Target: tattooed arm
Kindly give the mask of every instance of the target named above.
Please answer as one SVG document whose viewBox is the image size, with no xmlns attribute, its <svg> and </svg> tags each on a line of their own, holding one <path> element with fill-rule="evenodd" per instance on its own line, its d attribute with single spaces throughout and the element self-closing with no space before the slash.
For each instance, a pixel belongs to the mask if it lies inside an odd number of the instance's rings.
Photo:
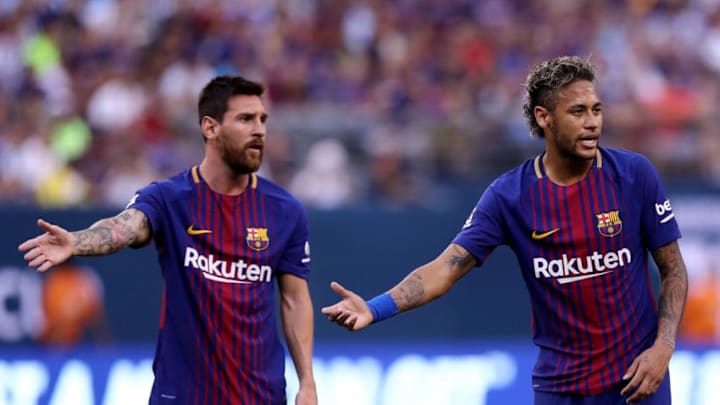
<svg viewBox="0 0 720 405">
<path fill-rule="evenodd" d="M 101 219 L 87 229 L 70 233 L 74 240 L 74 255 L 103 255 L 115 252 L 128 246 L 141 246 L 149 241 L 151 235 L 149 221 L 142 211 L 131 208 L 123 211 L 114 217 Z"/>
<path fill-rule="evenodd" d="M 659 320 L 657 342 L 674 349 L 678 329 L 685 306 L 688 286 L 687 271 L 676 240 L 652 252 L 654 260 L 658 267 L 661 278 L 659 297 Z"/>
<path fill-rule="evenodd" d="M 26 253 L 24 257 L 30 267 L 34 267 L 41 272 L 61 263 L 73 256 L 103 255 L 115 252 L 127 246 L 141 246 L 150 240 L 151 234 L 149 222 L 145 214 L 138 210 L 131 208 L 123 211 L 114 217 L 100 220 L 87 229 L 74 232 L 70 232 L 59 226 L 51 224 L 41 219 L 38 220 L 38 226 L 46 232 L 39 236 L 24 242 L 17 248 Z"/>
<path fill-rule="evenodd" d="M 630 380 L 621 393 L 625 395 L 631 394 L 628 399 L 628 403 L 635 403 L 653 394 L 661 382 L 667 371 L 672 353 L 675 347 L 676 337 L 686 300 L 688 284 L 686 268 L 676 240 L 655 250 L 652 254 L 661 276 L 659 296 L 659 319 L 657 336 L 653 346 L 641 353 L 633 362 L 624 377 L 625 380 Z"/>
<path fill-rule="evenodd" d="M 461 246 L 456 244 L 450 244 L 436 259 L 414 270 L 388 292 L 396 303 L 401 312 L 421 306 L 447 293 L 456 282 L 470 271 L 476 264 L 475 258 Z"/>
<path fill-rule="evenodd" d="M 456 244 L 450 244 L 437 258 L 415 269 L 388 292 L 400 312 L 409 310 L 423 305 L 445 294 L 456 282 L 470 271 L 476 264 L 475 258 L 465 249 L 461 246 Z M 357 330 L 365 328 L 373 322 L 373 315 L 362 297 L 343 287 L 334 281 L 330 287 L 343 299 L 339 302 L 330 306 L 322 308 L 321 312 L 331 321 L 352 330 Z"/>
</svg>

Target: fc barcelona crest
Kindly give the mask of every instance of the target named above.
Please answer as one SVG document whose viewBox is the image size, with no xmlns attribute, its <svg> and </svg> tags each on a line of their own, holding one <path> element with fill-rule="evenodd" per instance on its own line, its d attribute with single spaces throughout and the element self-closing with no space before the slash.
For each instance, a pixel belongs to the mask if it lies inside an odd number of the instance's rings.
<svg viewBox="0 0 720 405">
<path fill-rule="evenodd" d="M 247 246 L 252 249 L 257 251 L 261 251 L 267 249 L 270 241 L 268 236 L 268 232 L 267 228 L 247 228 L 247 234 L 246 238 Z"/>
<path fill-rule="evenodd" d="M 617 210 L 596 214 L 597 220 L 597 227 L 600 234 L 606 237 L 611 237 L 615 236 L 621 232 L 622 228 L 622 222 L 618 210 Z"/>
</svg>

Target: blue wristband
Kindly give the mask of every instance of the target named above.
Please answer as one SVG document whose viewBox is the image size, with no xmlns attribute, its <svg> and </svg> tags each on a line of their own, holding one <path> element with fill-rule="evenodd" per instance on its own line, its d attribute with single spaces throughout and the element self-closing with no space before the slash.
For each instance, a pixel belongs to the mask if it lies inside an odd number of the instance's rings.
<svg viewBox="0 0 720 405">
<path fill-rule="evenodd" d="M 395 315 L 399 313 L 399 309 L 393 298 L 388 293 L 384 293 L 373 298 L 366 302 L 373 316 L 373 323 L 379 322 Z"/>
</svg>

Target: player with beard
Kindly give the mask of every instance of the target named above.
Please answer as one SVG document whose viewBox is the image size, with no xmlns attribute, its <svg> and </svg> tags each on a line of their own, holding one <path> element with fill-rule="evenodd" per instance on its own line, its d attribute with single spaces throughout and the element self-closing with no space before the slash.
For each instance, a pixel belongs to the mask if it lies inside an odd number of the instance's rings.
<svg viewBox="0 0 720 405">
<path fill-rule="evenodd" d="M 687 272 L 676 240 L 681 236 L 672 209 L 655 169 L 645 157 L 632 152 L 598 146 L 603 122 L 602 105 L 595 87 L 595 68 L 588 60 L 577 57 L 557 57 L 540 64 L 527 76 L 524 112 L 532 133 L 545 141 L 545 151 L 497 178 L 484 192 L 465 224 L 451 243 L 436 259 L 414 270 L 396 286 L 367 302 L 336 282 L 331 285 L 342 301 L 321 310 L 332 321 L 353 331 L 425 304 L 444 294 L 471 269 L 481 265 L 498 245 L 508 245 L 516 254 L 532 305 L 533 342 L 540 348 L 532 377 L 536 405 L 618 405 L 632 402 L 647 405 L 670 405 L 669 365 L 687 293 Z M 658 303 L 649 282 L 648 252 L 658 266 L 661 278 Z"/>
<path fill-rule="evenodd" d="M 284 189 L 254 174 L 261 165 L 268 116 L 262 100 L 263 86 L 240 77 L 221 76 L 210 81 L 202 91 L 198 105 L 200 126 L 205 143 L 205 157 L 201 163 L 167 180 L 152 183 L 139 191 L 124 210 L 114 217 L 101 219 L 87 229 L 71 232 L 40 219 L 37 224 L 45 233 L 20 245 L 30 266 L 43 272 L 73 256 L 105 255 L 129 246 L 140 247 L 154 240 L 164 282 L 159 332 L 153 367 L 155 378 L 150 396 L 150 404 L 285 404 L 284 350 L 278 337 L 275 314 L 275 282 L 281 298 L 280 312 L 287 345 L 297 371 L 299 390 L 294 403 L 305 405 L 318 404 L 312 368 L 313 310 L 307 282 L 310 264 L 308 219 L 302 205 Z"/>
</svg>

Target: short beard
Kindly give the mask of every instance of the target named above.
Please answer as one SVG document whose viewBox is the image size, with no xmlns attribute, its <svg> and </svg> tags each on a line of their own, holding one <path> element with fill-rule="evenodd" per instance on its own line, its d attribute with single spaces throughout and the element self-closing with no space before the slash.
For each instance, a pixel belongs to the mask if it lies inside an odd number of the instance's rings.
<svg viewBox="0 0 720 405">
<path fill-rule="evenodd" d="M 571 161 L 583 162 L 594 159 L 594 155 L 592 158 L 588 158 L 580 156 L 574 152 L 573 145 L 572 143 L 568 143 L 567 145 L 559 143 L 559 136 L 553 123 L 549 123 L 548 126 L 558 148 L 559 154 L 564 157 Z"/>
<path fill-rule="evenodd" d="M 236 149 L 228 148 L 227 145 L 222 145 L 221 156 L 223 161 L 234 174 L 239 175 L 251 174 L 259 170 L 262 159 L 262 152 L 257 162 L 246 159 L 246 149 Z"/>
</svg>

